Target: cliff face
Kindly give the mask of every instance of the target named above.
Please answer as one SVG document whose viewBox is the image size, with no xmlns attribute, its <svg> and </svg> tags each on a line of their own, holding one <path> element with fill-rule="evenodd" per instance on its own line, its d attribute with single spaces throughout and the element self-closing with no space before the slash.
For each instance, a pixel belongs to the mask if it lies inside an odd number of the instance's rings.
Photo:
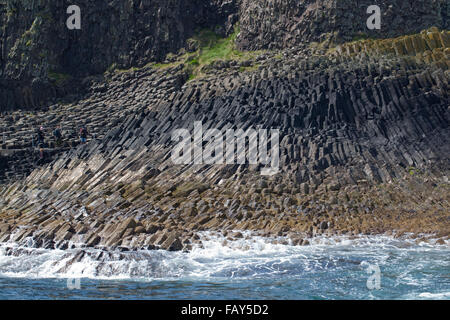
<svg viewBox="0 0 450 320">
<path fill-rule="evenodd" d="M 189 250 L 196 241 L 195 232 L 205 230 L 230 233 L 234 230 L 251 230 L 266 236 L 289 236 L 296 243 L 308 243 L 306 239 L 319 234 L 377 234 L 394 230 L 403 232 L 434 233 L 442 237 L 449 237 L 448 183 L 449 153 L 449 33 L 431 29 L 416 35 L 383 41 L 363 41 L 342 45 L 330 51 L 310 47 L 285 50 L 280 54 L 266 53 L 255 58 L 258 67 L 243 72 L 237 63 L 215 64 L 207 75 L 181 85 L 177 79 L 183 78 L 183 66 L 147 67 L 115 75 L 100 87 L 94 86 L 90 95 L 68 107 L 55 105 L 55 113 L 67 111 L 66 119 L 88 114 L 89 126 L 112 129 L 99 139 L 60 155 L 51 163 L 36 169 L 24 179 L 0 188 L 0 242 L 10 241 L 24 245 L 31 236 L 36 247 L 65 249 L 73 243 L 100 248 Z M 278 174 L 261 177 L 260 165 L 238 164 L 175 164 L 170 157 L 175 145 L 170 136 L 177 129 L 187 129 L 192 135 L 194 121 L 202 122 L 204 131 L 214 128 L 225 134 L 226 129 L 271 128 L 280 130 L 280 165 Z M 132 111 L 118 122 L 109 117 L 96 118 L 103 109 L 115 115 L 117 105 Z M 205 151 L 212 142 L 205 141 Z"/>
<path fill-rule="evenodd" d="M 449 106 L 450 31 L 432 28 L 410 35 L 380 40 L 369 39 L 332 45 L 360 35 L 360 24 L 366 24 L 365 1 L 303 1 L 298 2 L 266 1 L 264 9 L 258 10 L 256 1 L 238 1 L 213 1 L 189 7 L 196 2 L 120 1 L 92 6 L 85 31 L 71 33 L 48 22 L 46 2 L 9 1 L 1 19 L 10 21 L 3 30 L 3 106 L 39 105 L 49 93 L 87 75 L 104 71 L 110 64 L 145 66 L 112 72 L 84 79 L 84 93 L 66 104 L 55 103 L 45 110 L 31 114 L 19 111 L 0 117 L 0 129 L 4 139 L 0 161 L 0 242 L 11 241 L 23 245 L 31 236 L 38 247 L 65 249 L 74 242 L 90 247 L 187 249 L 196 241 L 195 232 L 203 230 L 255 230 L 266 236 L 289 236 L 305 238 L 324 233 L 382 233 L 395 230 L 450 236 L 448 182 L 450 153 Z M 176 129 L 186 129 L 193 135 L 194 122 L 201 122 L 204 130 L 215 129 L 225 135 L 226 129 L 279 129 L 279 172 L 272 176 L 261 176 L 262 164 L 240 164 L 174 163 L 171 156 L 176 144 L 171 138 Z M 444 1 L 410 2 L 398 0 L 384 14 L 384 24 L 393 24 L 390 30 L 382 30 L 384 37 L 408 33 L 428 25 L 447 25 Z M 62 125 L 68 150 L 45 150 L 54 160 L 38 166 L 32 163 L 31 135 L 35 126 L 52 126 Z M 236 21 L 240 21 L 240 35 L 233 34 L 227 39 L 206 38 L 195 53 L 178 54 L 163 63 L 147 65 L 147 59 L 157 59 L 181 47 L 196 27 L 220 25 L 216 29 L 225 36 Z M 84 123 L 95 137 L 87 144 L 76 147 L 78 127 Z M 285 48 L 258 52 L 232 52 L 235 44 L 244 49 Z M 331 34 L 329 46 L 313 42 L 325 40 Z M 66 8 L 59 1 L 50 8 Z M 204 141 L 204 150 L 212 145 L 211 141 Z M 30 12 L 42 12 L 31 20 Z M 13 5 L 25 7 L 15 13 Z M 144 10 L 147 6 L 155 5 L 154 10 Z"/>
<path fill-rule="evenodd" d="M 356 38 L 388 38 L 406 34 L 416 33 L 432 26 L 444 29 L 448 27 L 450 8 L 448 1 L 444 0 L 398 0 L 394 1 L 382 0 L 361 0 L 355 1 L 339 0 L 243 0 L 240 10 L 240 16 L 241 34 L 238 40 L 239 47 L 247 49 L 274 48 L 285 48 L 307 42 L 330 40 L 336 42 L 350 41 Z M 370 5 L 377 5 L 381 8 L 382 22 L 380 30 L 369 30 L 366 26 L 366 21 L 370 15 L 365 12 Z"/>
<path fill-rule="evenodd" d="M 71 31 L 66 28 L 66 9 L 70 3 L 64 1 L 2 0 L 0 4 L 1 55 L 0 60 L 0 111 L 21 108 L 39 108 L 53 97 L 59 97 L 82 90 L 81 78 L 91 75 L 100 74 L 110 67 L 125 68 L 144 65 L 150 61 L 163 59 L 167 53 L 177 51 L 186 45 L 186 40 L 199 28 L 214 29 L 223 35 L 231 31 L 233 26 L 238 20 L 241 31 L 236 43 L 240 49 L 247 50 L 285 48 L 303 43 L 328 39 L 338 42 L 364 37 L 389 37 L 417 32 L 432 26 L 444 29 L 448 26 L 449 8 L 448 1 L 442 0 L 352 1 L 334 0 L 320 1 L 314 0 L 290 1 L 278 0 L 193 0 L 158 0 L 96 1 L 81 0 L 76 3 L 81 7 L 82 19 L 82 31 Z M 366 28 L 367 6 L 378 3 L 382 10 L 382 30 L 372 32 Z"/>
<path fill-rule="evenodd" d="M 234 12 L 236 7 L 234 1 L 186 1 L 182 0 L 112 1 L 95 1 L 81 0 L 76 3 L 81 8 L 82 20 L 82 30 L 68 30 L 66 26 L 68 2 L 62 1 L 7 0 L 0 4 L 0 11 L 2 56 L 0 62 L 0 110 L 31 107 L 38 107 L 49 97 L 61 95 L 72 86 L 80 86 L 80 83 L 71 83 L 71 79 L 102 73 L 111 66 L 119 67 L 140 66 L 150 61 L 163 59 L 168 52 L 174 52 L 185 45 L 185 41 L 197 28 L 213 28 L 218 24 L 225 30 L 230 15 Z"/>
</svg>

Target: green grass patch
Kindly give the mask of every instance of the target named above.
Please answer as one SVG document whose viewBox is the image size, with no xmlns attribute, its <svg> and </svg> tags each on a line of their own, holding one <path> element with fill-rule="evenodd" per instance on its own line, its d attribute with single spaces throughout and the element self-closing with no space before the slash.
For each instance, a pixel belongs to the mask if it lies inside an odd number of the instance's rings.
<svg viewBox="0 0 450 320">
<path fill-rule="evenodd" d="M 421 173 L 420 169 L 419 169 L 415 167 L 409 167 L 408 170 L 410 176 L 416 176 L 420 174 Z"/>
<path fill-rule="evenodd" d="M 166 69 L 178 66 L 179 65 L 183 62 L 179 61 L 176 61 L 178 62 L 168 63 L 153 63 L 146 65 L 157 69 Z"/>
<path fill-rule="evenodd" d="M 205 66 L 209 66 L 218 61 L 252 61 L 258 55 L 262 54 L 264 50 L 254 51 L 238 51 L 235 44 L 239 31 L 239 27 L 235 27 L 234 32 L 226 38 L 223 38 L 212 31 L 208 29 L 204 29 L 197 32 L 188 42 L 196 44 L 197 51 L 183 54 L 174 59 L 174 54 L 169 53 L 166 58 L 169 62 L 163 63 L 159 63 L 151 62 L 144 66 L 144 68 L 152 68 L 161 70 L 173 68 L 183 65 L 183 69 L 188 75 L 188 81 L 192 80 L 205 74 Z M 141 68 L 119 69 L 117 65 L 113 64 L 108 68 L 107 72 L 112 73 L 124 73 L 138 70 Z M 257 64 L 244 67 L 240 67 L 239 71 L 243 72 L 257 70 L 259 66 Z"/>
<path fill-rule="evenodd" d="M 116 64 L 118 63 L 113 63 L 112 65 L 108 67 L 104 74 L 105 75 L 109 73 L 111 74 L 115 73 L 120 74 L 124 73 L 133 72 L 140 70 L 141 68 L 136 67 L 132 67 L 128 69 L 122 69 Z"/>
<path fill-rule="evenodd" d="M 282 60 L 283 58 L 283 57 L 282 53 L 279 53 L 275 55 L 274 58 L 278 60 Z"/>
<path fill-rule="evenodd" d="M 249 66 L 247 67 L 241 66 L 239 69 L 240 72 L 249 72 L 258 70 L 258 69 L 260 65 L 261 64 L 254 64 L 253 66 Z"/>
<path fill-rule="evenodd" d="M 196 58 L 193 59 L 187 62 L 189 65 L 195 66 L 199 66 L 200 64 L 199 60 Z"/>
<path fill-rule="evenodd" d="M 132 67 L 128 69 L 115 69 L 114 72 L 117 73 L 121 74 L 122 73 L 134 72 L 140 70 L 140 69 L 136 67 Z"/>
<path fill-rule="evenodd" d="M 238 31 L 237 27 L 235 32 L 227 38 L 222 39 L 217 35 L 213 32 L 209 30 L 202 30 L 199 34 L 194 37 L 194 40 L 199 42 L 200 46 L 198 58 L 199 65 L 206 65 L 210 64 L 214 61 L 221 60 L 232 60 L 236 56 L 240 56 L 234 48 L 234 44 Z"/>
<path fill-rule="evenodd" d="M 205 71 L 204 67 L 212 65 L 215 61 L 241 61 L 252 60 L 258 55 L 265 51 L 238 51 L 235 44 L 239 31 L 239 27 L 235 27 L 234 32 L 226 38 L 221 37 L 209 29 L 204 29 L 199 31 L 190 39 L 188 41 L 197 45 L 198 50 L 193 53 L 187 53 L 179 57 L 177 61 L 169 63 L 158 63 L 152 64 L 152 67 L 159 69 L 164 69 L 178 66 L 178 65 L 184 64 L 184 70 L 189 74 L 188 81 L 192 80 L 200 76 L 204 75 Z M 250 66 L 248 67 L 241 67 L 239 70 L 243 72 L 252 70 L 256 70 L 259 66 Z"/>
<path fill-rule="evenodd" d="M 191 81 L 195 79 L 196 78 L 196 74 L 192 73 L 189 73 L 188 81 Z"/>
<path fill-rule="evenodd" d="M 229 61 L 233 60 L 238 61 L 251 60 L 264 51 L 241 51 L 237 50 L 235 45 L 236 39 L 240 31 L 239 27 L 235 27 L 234 32 L 226 38 L 222 38 L 210 30 L 203 30 L 193 37 L 193 40 L 199 42 L 199 48 L 197 60 L 200 65 L 208 65 L 218 60 Z"/>
</svg>

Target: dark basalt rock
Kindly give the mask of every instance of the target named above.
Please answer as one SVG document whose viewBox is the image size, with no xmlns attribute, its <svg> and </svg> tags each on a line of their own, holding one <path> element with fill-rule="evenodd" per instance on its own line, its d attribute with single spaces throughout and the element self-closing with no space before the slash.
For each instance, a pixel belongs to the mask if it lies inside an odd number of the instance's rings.
<svg viewBox="0 0 450 320">
<path fill-rule="evenodd" d="M 394 226 L 407 232 L 416 230 L 413 222 L 420 222 L 420 232 L 431 232 L 436 228 L 447 237 L 446 209 L 450 146 L 449 81 L 449 32 L 430 29 L 419 34 L 380 43 L 375 41 L 348 43 L 326 50 L 312 46 L 299 45 L 279 52 L 267 52 L 254 59 L 257 67 L 241 70 L 238 63 L 216 63 L 199 78 L 190 82 L 182 65 L 160 69 L 148 67 L 92 78 L 86 82 L 86 92 L 67 104 L 56 104 L 31 116 L 17 111 L 0 119 L 3 138 L 0 177 L 0 223 L 8 225 L 0 229 L 0 241 L 15 241 L 23 244 L 32 237 L 38 247 L 65 247 L 64 241 L 87 247 L 133 251 L 140 248 L 181 250 L 202 244 L 197 231 L 227 231 L 231 240 L 242 237 L 234 230 L 253 230 L 265 236 L 293 236 L 297 244 L 309 244 L 305 238 L 324 233 L 382 233 Z M 170 158 L 175 144 L 171 141 L 172 131 L 185 128 L 192 133 L 195 120 L 202 122 L 204 131 L 213 127 L 224 134 L 227 129 L 249 128 L 278 129 L 280 133 L 280 169 L 275 176 L 261 177 L 260 167 L 246 164 L 222 165 L 192 164 L 176 165 Z M 42 123 L 53 125 L 62 122 L 66 145 L 59 149 L 48 143 L 49 163 L 34 164 L 29 141 L 34 127 Z M 87 123 L 92 134 L 88 144 L 78 145 L 77 126 Z M 415 178 L 416 171 L 423 175 Z"/>
<path fill-rule="evenodd" d="M 395 1 L 381 0 L 348 1 L 330 0 L 288 0 L 199 0 L 191 1 L 141 0 L 112 2 L 81 0 L 77 2 L 82 12 L 82 30 L 68 30 L 66 24 L 68 4 L 58 1 L 28 1 L 6 0 L 0 3 L 0 69 L 0 111 L 30 108 L 37 109 L 47 105 L 49 100 L 73 94 L 83 94 L 88 86 L 89 76 L 102 74 L 109 68 L 114 67 L 124 69 L 143 66 L 151 61 L 163 61 L 167 53 L 177 52 L 181 47 L 193 51 L 188 40 L 197 29 L 209 28 L 224 36 L 233 31 L 233 25 L 239 22 L 241 32 L 237 40 L 238 48 L 246 50 L 288 48 L 313 41 L 330 40 L 337 43 L 363 37 L 384 38 L 413 33 L 434 26 L 443 29 L 448 28 L 450 6 L 446 0 Z M 366 28 L 367 7 L 376 4 L 381 6 L 383 29 L 371 31 Z M 221 61 L 220 68 L 226 67 L 226 63 Z M 98 91 L 103 91 L 106 87 L 98 87 Z"/>
<path fill-rule="evenodd" d="M 112 65 L 122 68 L 128 68 L 132 66 L 142 66 L 153 60 L 162 60 L 167 53 L 176 51 L 184 46 L 187 39 L 199 28 L 213 28 L 218 25 L 226 26 L 230 16 L 238 12 L 234 1 L 203 0 L 187 1 L 178 0 L 169 2 L 165 0 L 135 1 L 97 1 L 81 0 L 77 2 L 82 14 L 82 23 L 81 30 L 69 30 L 66 26 L 68 4 L 60 1 L 25 1 L 7 0 L 0 3 L 0 40 L 1 55 L 0 64 L 0 111 L 22 108 L 37 108 L 42 106 L 49 97 L 60 97 L 69 92 L 74 92 L 73 88 L 81 89 L 74 79 L 102 73 Z"/>
<path fill-rule="evenodd" d="M 240 19 L 241 32 L 238 38 L 239 48 L 255 50 L 265 48 L 278 49 L 287 48 L 311 41 L 332 41 L 338 43 L 363 38 L 390 38 L 407 34 L 416 33 L 433 26 L 444 29 L 449 27 L 450 6 L 447 0 L 420 0 L 412 2 L 408 0 L 369 0 L 353 1 L 331 0 L 242 0 Z M 378 30 L 369 30 L 365 25 L 369 15 L 365 12 L 370 5 L 379 5 L 382 15 L 382 28 Z"/>
</svg>

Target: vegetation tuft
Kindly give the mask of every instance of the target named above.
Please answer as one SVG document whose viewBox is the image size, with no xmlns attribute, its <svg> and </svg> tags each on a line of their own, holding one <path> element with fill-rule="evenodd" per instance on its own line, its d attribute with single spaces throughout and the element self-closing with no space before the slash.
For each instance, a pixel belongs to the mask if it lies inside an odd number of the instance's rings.
<svg viewBox="0 0 450 320">
<path fill-rule="evenodd" d="M 212 31 L 208 29 L 201 30 L 188 41 L 197 49 L 191 53 L 186 53 L 180 56 L 176 61 L 168 63 L 162 63 L 152 64 L 152 67 L 160 69 L 174 67 L 183 64 L 185 71 L 187 71 L 189 75 L 189 80 L 195 79 L 196 77 L 204 75 L 208 67 L 219 61 L 227 62 L 232 61 L 241 61 L 252 60 L 258 55 L 262 53 L 262 51 L 241 51 L 237 50 L 235 45 L 236 39 L 239 33 L 239 27 L 235 27 L 234 31 L 230 36 L 223 38 Z M 248 67 L 240 67 L 239 70 L 244 71 L 253 70 L 257 67 L 252 66 Z"/>
</svg>

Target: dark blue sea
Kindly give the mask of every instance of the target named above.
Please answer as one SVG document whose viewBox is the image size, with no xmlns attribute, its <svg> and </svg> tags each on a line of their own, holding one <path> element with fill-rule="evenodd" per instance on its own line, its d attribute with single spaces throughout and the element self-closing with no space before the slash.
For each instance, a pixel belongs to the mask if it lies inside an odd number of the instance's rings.
<svg viewBox="0 0 450 320">
<path fill-rule="evenodd" d="M 396 239 L 384 236 L 348 238 L 343 237 L 315 238 L 310 246 L 293 246 L 280 244 L 272 240 L 247 235 L 244 239 L 225 243 L 223 238 L 205 233 L 203 237 L 204 248 L 198 247 L 188 253 L 178 252 L 150 251 L 107 252 L 97 249 L 49 250 L 17 247 L 13 244 L 4 244 L 0 249 L 0 299 L 283 299 L 450 299 L 450 242 L 439 246 L 431 240 L 425 243 L 406 239 Z"/>
</svg>

